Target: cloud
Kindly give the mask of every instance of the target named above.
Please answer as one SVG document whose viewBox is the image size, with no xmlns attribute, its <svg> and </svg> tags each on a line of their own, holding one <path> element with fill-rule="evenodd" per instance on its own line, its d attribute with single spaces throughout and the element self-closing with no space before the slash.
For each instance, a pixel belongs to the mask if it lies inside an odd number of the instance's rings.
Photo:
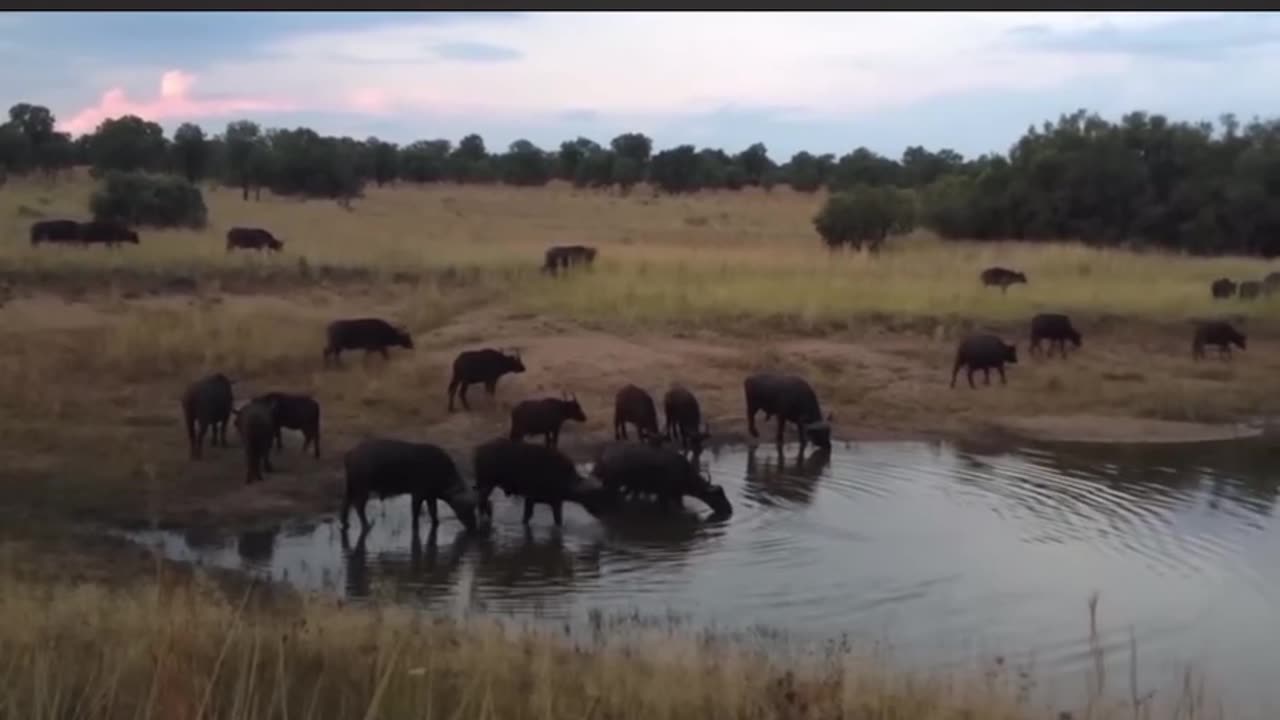
<svg viewBox="0 0 1280 720">
<path fill-rule="evenodd" d="M 75 113 L 70 120 L 60 123 L 61 129 L 76 135 L 91 132 L 104 120 L 131 114 L 152 121 L 172 119 L 195 119 L 249 112 L 272 112 L 292 109 L 294 104 L 284 100 L 248 97 L 216 96 L 201 98 L 192 97 L 191 90 L 196 81 L 195 76 L 176 69 L 165 72 L 161 77 L 159 95 L 153 100 L 136 101 L 129 98 L 124 89 L 117 87 L 105 91 L 98 102 Z"/>
<path fill-rule="evenodd" d="M 1181 15 L 1164 24 L 1142 28 L 1109 23 L 1090 28 L 1058 29 L 1037 25 L 1015 28 L 1009 35 L 1013 43 L 1022 47 L 1073 53 L 1100 54 L 1122 54 L 1157 57 L 1178 61 L 1199 61 L 1217 59 L 1263 47 L 1280 44 L 1280 14 L 1237 12 L 1233 13 L 1198 13 Z"/>
<path fill-rule="evenodd" d="M 453 60 L 488 62 L 517 60 L 522 57 L 522 53 L 512 48 L 477 42 L 451 42 L 438 45 L 435 49 L 438 56 L 444 59 Z"/>
</svg>

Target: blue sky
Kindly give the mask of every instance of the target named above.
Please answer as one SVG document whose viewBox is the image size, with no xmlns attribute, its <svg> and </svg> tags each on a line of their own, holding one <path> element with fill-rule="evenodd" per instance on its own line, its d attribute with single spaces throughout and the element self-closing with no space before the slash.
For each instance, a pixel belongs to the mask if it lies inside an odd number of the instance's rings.
<svg viewBox="0 0 1280 720">
<path fill-rule="evenodd" d="M 861 145 L 896 157 L 907 145 L 954 148 L 968 155 L 1005 150 L 1028 126 L 1083 107 L 1114 117 L 1137 108 L 1190 120 L 1280 115 L 1280 102 L 1269 81 L 1280 69 L 1280 13 L 495 13 L 6 13 L 0 16 L 0 94 L 8 103 L 27 101 L 48 105 L 70 132 L 90 131 L 102 119 L 132 111 L 171 129 L 188 120 L 218 132 L 231 120 L 248 117 L 268 127 L 308 125 L 322 132 L 381 137 L 399 142 L 480 132 L 492 150 L 523 137 L 548 148 L 581 134 L 604 143 L 619 132 L 645 131 L 660 149 L 686 142 L 734 151 L 761 140 L 780 161 L 800 149 L 841 154 Z"/>
</svg>

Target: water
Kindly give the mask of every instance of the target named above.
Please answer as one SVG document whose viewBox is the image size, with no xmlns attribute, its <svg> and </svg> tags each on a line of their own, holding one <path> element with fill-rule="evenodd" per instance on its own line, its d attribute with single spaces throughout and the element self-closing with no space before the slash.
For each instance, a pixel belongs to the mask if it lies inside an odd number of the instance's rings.
<svg viewBox="0 0 1280 720">
<path fill-rule="evenodd" d="M 520 503 L 496 493 L 494 530 L 488 537 L 467 537 L 444 504 L 438 534 L 413 543 L 407 500 L 369 503 L 374 528 L 362 542 L 354 527 L 348 545 L 331 517 L 223 537 L 164 532 L 136 534 L 173 557 L 243 570 L 355 598 L 387 595 L 442 610 L 480 609 L 558 619 L 582 619 L 591 609 L 662 617 L 670 613 L 727 629 L 766 626 L 801 636 L 886 639 L 898 660 L 937 665 L 1002 654 L 1012 663 L 1031 662 L 1040 679 L 1081 681 L 1091 668 L 1087 598 L 1099 591 L 1099 632 L 1113 688 L 1127 693 L 1130 627 L 1138 640 L 1142 690 L 1171 688 L 1189 663 L 1210 673 L 1214 687 L 1230 692 L 1234 701 L 1280 703 L 1280 524 L 1274 519 L 1280 452 L 1262 440 L 1166 446 L 1075 446 L 994 450 L 939 443 L 857 443 L 801 458 L 791 446 L 780 459 L 773 447 L 726 450 L 702 458 L 735 505 L 732 518 L 709 522 L 707 509 L 690 497 L 682 514 L 664 516 L 641 508 L 601 522 L 568 505 L 563 529 L 553 528 L 548 508 L 538 506 L 531 530 L 520 526 Z"/>
</svg>

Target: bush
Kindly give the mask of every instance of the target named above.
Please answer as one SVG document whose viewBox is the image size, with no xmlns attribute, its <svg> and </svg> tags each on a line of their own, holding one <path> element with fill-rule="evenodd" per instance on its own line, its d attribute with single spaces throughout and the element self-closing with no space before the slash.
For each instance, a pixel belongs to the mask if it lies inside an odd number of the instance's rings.
<svg viewBox="0 0 1280 720">
<path fill-rule="evenodd" d="M 169 175 L 157 175 L 135 172 L 108 172 L 90 200 L 90 211 L 96 220 L 118 221 L 133 226 L 174 227 L 203 228 L 207 221 L 207 210 L 201 191 L 183 178 Z"/>
<path fill-rule="evenodd" d="M 814 219 L 815 228 L 825 243 L 833 250 L 848 245 L 859 250 L 866 243 L 872 252 L 877 252 L 886 237 L 891 233 L 908 233 L 915 225 L 914 197 L 909 193 L 893 187 L 858 184 L 846 191 L 832 195 Z"/>
</svg>

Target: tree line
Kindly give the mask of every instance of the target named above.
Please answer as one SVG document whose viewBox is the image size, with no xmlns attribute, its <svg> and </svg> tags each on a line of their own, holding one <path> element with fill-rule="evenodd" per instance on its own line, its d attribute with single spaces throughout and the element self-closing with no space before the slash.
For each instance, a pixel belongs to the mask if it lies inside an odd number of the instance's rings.
<svg viewBox="0 0 1280 720">
<path fill-rule="evenodd" d="M 0 176 L 42 173 L 52 178 L 71 166 L 88 165 L 97 176 L 113 171 L 176 174 L 193 183 L 213 181 L 240 189 L 246 201 L 266 189 L 274 194 L 352 200 L 370 183 L 449 183 L 539 186 L 558 179 L 582 188 L 629 190 L 642 183 L 669 194 L 786 185 L 799 192 L 831 191 L 835 196 L 814 224 L 831 246 L 869 242 L 874 249 L 886 235 L 921 224 L 948 238 L 1040 241 L 1068 239 L 1094 244 L 1177 249 L 1199 254 L 1237 253 L 1280 256 L 1280 120 L 1241 122 L 1228 113 L 1215 122 L 1174 122 L 1162 115 L 1133 111 L 1114 123 L 1084 109 L 1029 128 L 1007 151 L 968 158 L 953 150 L 911 146 L 897 159 L 860 147 L 842 156 L 799 152 L 781 164 L 772 159 L 762 142 L 735 153 L 685 144 L 655 153 L 652 140 L 642 133 L 624 133 L 604 145 L 580 136 L 549 150 L 519 139 L 500 152 L 491 152 L 480 135 L 470 134 L 455 143 L 443 138 L 400 145 L 379 139 L 324 136 L 308 128 L 264 129 L 255 122 L 239 119 L 212 136 L 191 122 L 180 126 L 170 139 L 159 125 L 132 115 L 103 121 L 94 132 L 74 139 L 55 130 L 55 116 L 45 107 L 22 102 L 10 108 L 8 121 L 0 126 Z"/>
</svg>

